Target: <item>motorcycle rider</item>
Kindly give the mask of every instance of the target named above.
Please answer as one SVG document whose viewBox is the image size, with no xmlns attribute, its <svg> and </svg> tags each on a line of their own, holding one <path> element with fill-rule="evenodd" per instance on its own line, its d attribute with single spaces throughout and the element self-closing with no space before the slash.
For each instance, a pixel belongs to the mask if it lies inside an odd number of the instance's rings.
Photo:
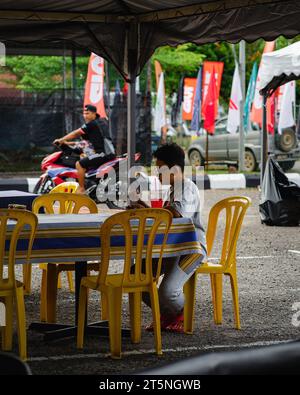
<svg viewBox="0 0 300 395">
<path fill-rule="evenodd" d="M 97 168 L 109 160 L 115 157 L 114 153 L 105 154 L 105 139 L 110 139 L 108 125 L 106 118 L 101 118 L 97 111 L 97 109 L 94 105 L 88 104 L 84 106 L 83 115 L 85 122 L 81 127 L 69 133 L 65 136 L 59 139 L 55 139 L 53 143 L 60 145 L 70 140 L 80 137 L 88 142 L 88 150 L 84 153 L 87 155 L 75 163 L 78 174 L 79 187 L 77 193 L 85 194 L 85 174 L 87 170 Z"/>
</svg>

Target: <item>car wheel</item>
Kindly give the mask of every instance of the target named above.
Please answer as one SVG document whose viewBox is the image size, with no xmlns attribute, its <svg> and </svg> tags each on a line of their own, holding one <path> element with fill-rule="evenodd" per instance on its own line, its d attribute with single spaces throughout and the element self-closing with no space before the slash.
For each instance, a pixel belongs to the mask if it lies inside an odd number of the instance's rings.
<svg viewBox="0 0 300 395">
<path fill-rule="evenodd" d="M 202 166 L 204 165 L 204 161 L 199 151 L 194 149 L 189 154 L 189 156 L 190 164 L 195 167 L 198 166 Z"/>
<path fill-rule="evenodd" d="M 287 171 L 292 169 L 295 164 L 295 161 L 281 161 L 283 162 L 279 162 L 279 164 L 283 171 Z"/>
<path fill-rule="evenodd" d="M 278 135 L 277 140 L 277 145 L 279 149 L 285 152 L 287 152 L 289 151 L 295 146 L 296 142 L 296 138 L 295 131 L 291 128 L 287 128 L 282 131 L 282 134 Z"/>
<path fill-rule="evenodd" d="M 250 172 L 251 172 L 255 171 L 257 166 L 257 162 L 255 156 L 252 151 L 248 150 L 246 150 L 245 153 L 244 163 L 244 167 L 245 171 Z"/>
</svg>

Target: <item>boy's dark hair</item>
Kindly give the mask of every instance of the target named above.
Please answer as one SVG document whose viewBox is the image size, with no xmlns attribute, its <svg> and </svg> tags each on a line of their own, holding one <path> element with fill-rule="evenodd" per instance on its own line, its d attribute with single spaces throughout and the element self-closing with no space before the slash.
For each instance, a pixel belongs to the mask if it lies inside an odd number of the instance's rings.
<svg viewBox="0 0 300 395">
<path fill-rule="evenodd" d="M 165 144 L 160 146 L 153 154 L 154 158 L 155 158 L 162 161 L 166 163 L 166 165 L 170 168 L 176 165 L 178 165 L 181 169 L 183 173 L 184 171 L 185 159 L 185 153 L 183 149 L 178 145 L 176 143 L 173 143 L 169 144 Z"/>
</svg>

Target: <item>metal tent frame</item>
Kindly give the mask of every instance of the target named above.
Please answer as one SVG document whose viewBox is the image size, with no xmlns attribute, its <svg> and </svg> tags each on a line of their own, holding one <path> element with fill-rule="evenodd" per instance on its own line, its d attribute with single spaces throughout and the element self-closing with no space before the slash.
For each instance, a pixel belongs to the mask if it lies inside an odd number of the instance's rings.
<svg viewBox="0 0 300 395">
<path fill-rule="evenodd" d="M 211 42 L 224 41 L 235 43 L 243 39 L 249 42 L 262 38 L 272 40 L 282 34 L 290 38 L 300 33 L 300 1 L 292 0 L 164 0 L 159 2 L 155 0 L 93 0 L 44 0 L 43 2 L 34 0 L 24 0 L 20 1 L 6 0 L 0 7 L 0 40 L 6 44 L 23 45 L 48 48 L 64 40 L 66 49 L 72 46 L 94 52 L 113 64 L 129 84 L 128 95 L 128 166 L 134 163 L 135 145 L 135 81 L 141 70 L 156 48 L 163 45 L 177 45 L 186 42 L 193 42 L 200 45 Z"/>
</svg>

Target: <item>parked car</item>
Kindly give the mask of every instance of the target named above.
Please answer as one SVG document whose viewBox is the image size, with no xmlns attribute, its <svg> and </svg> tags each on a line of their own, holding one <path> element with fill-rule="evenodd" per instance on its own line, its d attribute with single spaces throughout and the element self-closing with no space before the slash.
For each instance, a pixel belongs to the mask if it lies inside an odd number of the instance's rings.
<svg viewBox="0 0 300 395">
<path fill-rule="evenodd" d="M 239 134 L 230 134 L 227 130 L 227 116 L 217 121 L 214 135 L 208 137 L 208 149 L 209 147 L 208 158 L 209 162 L 223 164 L 237 163 L 239 154 Z M 284 171 L 291 170 L 297 160 L 300 159 L 300 147 L 294 128 L 286 128 L 281 135 L 275 133 L 275 146 L 272 152 L 275 156 L 275 158 L 280 164 Z M 260 130 L 252 130 L 245 134 L 245 170 L 251 172 L 256 170 L 260 162 L 261 155 L 260 142 L 261 135 Z M 188 150 L 188 155 L 191 165 L 204 165 L 206 154 L 206 134 L 204 134 L 193 141 Z"/>
</svg>

